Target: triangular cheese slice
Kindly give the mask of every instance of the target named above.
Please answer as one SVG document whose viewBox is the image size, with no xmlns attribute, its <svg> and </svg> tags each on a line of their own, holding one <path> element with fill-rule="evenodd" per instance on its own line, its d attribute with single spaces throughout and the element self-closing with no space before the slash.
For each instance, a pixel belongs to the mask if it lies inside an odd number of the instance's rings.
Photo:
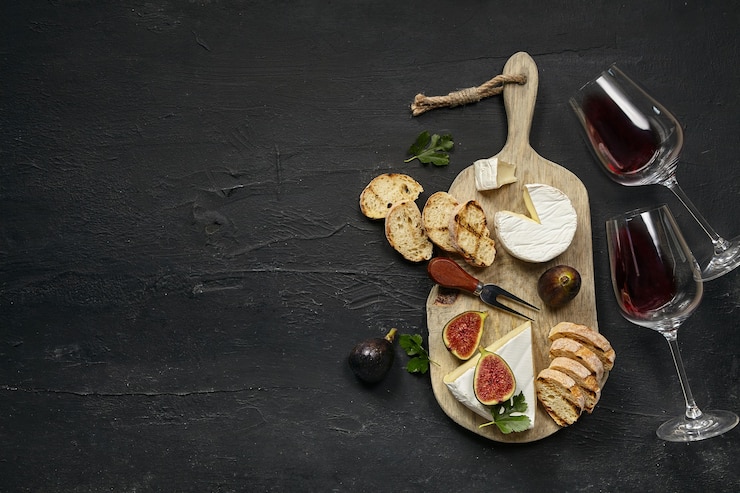
<svg viewBox="0 0 740 493">
<path fill-rule="evenodd" d="M 504 185 L 518 181 L 515 175 L 515 165 L 499 160 L 496 156 L 486 159 L 481 159 L 474 162 L 474 169 L 476 188 L 479 191 L 491 190 L 499 188 Z"/>
<path fill-rule="evenodd" d="M 487 347 L 486 349 L 499 355 L 508 363 L 515 375 L 517 386 L 515 393 L 523 392 L 528 408 L 526 414 L 530 419 L 530 428 L 534 427 L 537 403 L 535 395 L 534 380 L 534 371 L 532 353 L 532 335 L 531 322 L 527 321 Z M 480 357 L 479 353 L 444 377 L 443 380 L 456 399 L 473 411 L 487 420 L 491 419 L 490 410 L 479 402 L 475 396 L 473 388 L 473 381 L 476 364 Z"/>
</svg>

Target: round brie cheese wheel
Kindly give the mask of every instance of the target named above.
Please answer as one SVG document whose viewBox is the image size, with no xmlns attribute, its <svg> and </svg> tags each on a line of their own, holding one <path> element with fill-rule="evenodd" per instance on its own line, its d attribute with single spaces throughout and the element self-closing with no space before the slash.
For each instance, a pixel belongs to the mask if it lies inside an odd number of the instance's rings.
<svg viewBox="0 0 740 493">
<path fill-rule="evenodd" d="M 570 200 L 561 190 L 547 184 L 525 184 L 524 193 L 524 200 L 531 217 L 509 211 L 497 211 L 494 216 L 494 227 L 500 243 L 507 252 L 521 260 L 534 263 L 546 262 L 560 255 L 570 246 L 577 228 L 577 214 Z"/>
</svg>

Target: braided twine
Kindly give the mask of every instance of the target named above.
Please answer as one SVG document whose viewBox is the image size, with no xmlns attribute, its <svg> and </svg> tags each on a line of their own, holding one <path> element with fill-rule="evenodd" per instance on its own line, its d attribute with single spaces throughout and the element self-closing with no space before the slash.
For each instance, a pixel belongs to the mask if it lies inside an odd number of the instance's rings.
<svg viewBox="0 0 740 493">
<path fill-rule="evenodd" d="M 522 84 L 526 83 L 527 78 L 524 74 L 506 75 L 502 74 L 495 77 L 479 86 L 475 87 L 467 88 L 452 92 L 444 96 L 426 96 L 420 93 L 416 95 L 411 105 L 412 115 L 417 116 L 428 111 L 438 108 L 445 107 L 455 107 L 477 102 L 485 98 L 502 93 L 505 85 L 511 83 Z"/>
</svg>

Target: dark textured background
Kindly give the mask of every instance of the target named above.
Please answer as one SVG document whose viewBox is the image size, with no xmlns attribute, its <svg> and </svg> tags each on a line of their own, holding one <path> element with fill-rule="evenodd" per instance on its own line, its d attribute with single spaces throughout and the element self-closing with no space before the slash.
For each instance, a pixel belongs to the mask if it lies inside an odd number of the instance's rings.
<svg viewBox="0 0 740 493">
<path fill-rule="evenodd" d="M 569 93 L 615 60 L 675 112 L 687 133 L 678 179 L 721 234 L 739 234 L 738 105 L 740 9 L 734 1 L 517 2 L 369 1 L 46 1 L 2 2 L 0 19 L 0 491 L 738 491 L 739 429 L 701 444 L 666 444 L 653 431 L 667 417 L 682 411 L 680 391 L 666 343 L 659 334 L 629 324 L 618 315 L 610 288 L 602 222 L 609 216 L 634 207 L 667 201 L 699 255 L 709 244 L 669 191 L 655 186 L 630 189 L 613 184 L 597 169 L 566 103 Z M 422 266 L 407 263 L 385 243 L 381 226 L 360 214 L 357 197 L 370 178 L 384 171 L 409 172 L 430 192 L 447 189 L 456 175 L 476 159 L 496 154 L 505 143 L 506 119 L 501 98 L 412 118 L 408 106 L 417 91 L 435 95 L 478 84 L 498 74 L 514 52 L 528 51 L 540 68 L 540 86 L 530 142 L 541 155 L 572 170 L 590 189 L 600 329 L 615 345 L 619 360 L 594 414 L 540 442 L 516 446 L 490 442 L 455 425 L 437 406 L 428 377 L 405 373 L 403 352 L 388 378 L 372 390 L 357 384 L 345 362 L 356 341 L 384 333 L 390 327 L 426 335 L 424 304 L 431 285 Z M 685 362 L 700 406 L 739 410 L 740 276 L 737 272 L 707 284 L 705 301 L 680 332 Z M 402 163 L 408 145 L 424 130 L 453 133 L 457 144 L 447 168 Z"/>
</svg>

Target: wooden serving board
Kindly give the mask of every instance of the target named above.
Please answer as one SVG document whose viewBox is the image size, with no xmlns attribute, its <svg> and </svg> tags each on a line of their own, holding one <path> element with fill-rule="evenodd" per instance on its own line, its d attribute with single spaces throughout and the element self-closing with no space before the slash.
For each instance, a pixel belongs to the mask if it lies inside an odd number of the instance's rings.
<svg viewBox="0 0 740 493">
<path fill-rule="evenodd" d="M 459 173 L 448 191 L 460 202 L 476 199 L 485 210 L 494 240 L 492 217 L 497 210 L 507 210 L 528 214 L 523 198 L 523 185 L 529 183 L 544 183 L 558 188 L 569 197 L 578 214 L 577 232 L 571 245 L 564 253 L 547 263 L 527 263 L 512 257 L 498 243 L 496 258 L 492 266 L 482 269 L 469 266 L 458 255 L 450 254 L 466 271 L 483 282 L 496 284 L 541 308 L 539 312 L 517 304 L 502 301 L 516 310 L 532 317 L 534 375 L 549 365 L 549 329 L 559 322 L 568 321 L 586 325 L 598 331 L 594 286 L 592 240 L 588 194 L 582 182 L 570 171 L 542 157 L 530 146 L 529 137 L 538 86 L 537 66 L 527 53 L 518 52 L 508 60 L 503 70 L 505 74 L 526 74 L 528 80 L 524 85 L 506 84 L 503 95 L 508 122 L 508 136 L 504 147 L 497 155 L 499 159 L 516 165 L 517 182 L 489 191 L 478 192 L 475 186 L 474 169 L 472 165 Z M 527 404 L 537 408 L 534 428 L 524 432 L 503 435 L 495 426 L 478 428 L 485 420 L 457 401 L 444 384 L 443 377 L 461 363 L 447 351 L 442 340 L 443 327 L 452 317 L 466 310 L 487 310 L 489 314 L 482 342 L 482 346 L 487 346 L 521 324 L 525 320 L 484 304 L 478 297 L 434 285 L 426 301 L 430 358 L 440 365 L 431 365 L 430 372 L 434 394 L 440 406 L 452 420 L 473 432 L 499 442 L 530 442 L 547 437 L 560 429 L 537 402 Z M 548 268 L 560 264 L 569 265 L 577 269 L 582 277 L 581 291 L 575 299 L 560 309 L 547 309 L 538 297 L 536 285 L 541 274 Z"/>
</svg>

